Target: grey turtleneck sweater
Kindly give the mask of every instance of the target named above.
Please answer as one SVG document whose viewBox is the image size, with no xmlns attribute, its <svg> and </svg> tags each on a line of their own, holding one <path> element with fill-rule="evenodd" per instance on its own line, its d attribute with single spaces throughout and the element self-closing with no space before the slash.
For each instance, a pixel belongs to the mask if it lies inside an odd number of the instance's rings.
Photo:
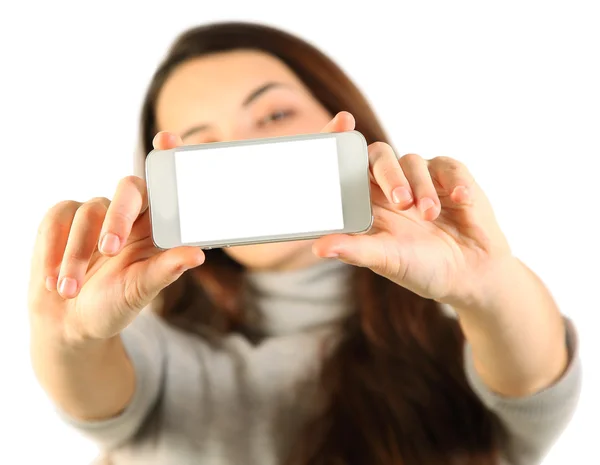
<svg viewBox="0 0 600 465">
<path fill-rule="evenodd" d="M 323 338 L 329 335 L 335 337 L 338 322 L 347 315 L 348 275 L 351 268 L 337 261 L 324 261 L 315 266 L 294 272 L 254 272 L 247 276 L 246 295 L 252 330 L 266 336 L 256 345 L 242 335 L 233 333 L 216 341 L 209 333 L 204 337 L 185 333 L 169 326 L 156 316 L 149 306 L 122 334 L 122 340 L 136 372 L 136 390 L 128 407 L 117 417 L 103 421 L 81 422 L 60 412 L 64 420 L 110 452 L 112 465 L 171 465 L 280 464 L 302 426 L 314 412 L 314 399 Z M 534 465 L 539 463 L 569 422 L 578 400 L 581 382 L 581 373 L 575 330 L 568 320 L 567 339 L 571 354 L 570 364 L 563 376 L 555 385 L 530 397 L 515 399 L 502 398 L 489 390 L 474 370 L 469 345 L 464 350 L 466 375 L 471 387 L 487 407 L 494 412 L 503 428 L 502 465 Z"/>
</svg>

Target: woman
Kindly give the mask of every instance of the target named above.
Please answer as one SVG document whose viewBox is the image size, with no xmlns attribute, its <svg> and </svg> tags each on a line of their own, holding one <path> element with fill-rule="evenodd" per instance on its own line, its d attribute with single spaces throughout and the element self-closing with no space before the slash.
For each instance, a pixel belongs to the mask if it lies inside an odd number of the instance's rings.
<svg viewBox="0 0 600 465">
<path fill-rule="evenodd" d="M 358 236 L 330 235 L 317 240 L 255 245 L 203 252 L 191 246 L 159 252 L 151 242 L 144 180 L 132 176 L 121 180 L 112 201 L 100 197 L 84 203 L 64 202 L 52 207 L 42 222 L 34 256 L 30 289 L 33 367 L 64 419 L 99 443 L 113 464 L 475 464 L 538 464 L 570 420 L 579 395 L 581 370 L 576 350 L 576 332 L 537 277 L 513 256 L 482 190 L 460 162 L 442 157 L 427 161 L 412 153 L 397 158 L 367 101 L 336 65 L 307 43 L 274 28 L 228 22 L 192 29 L 178 38 L 152 80 L 142 111 L 142 154 L 137 161 L 138 175 L 143 176 L 143 154 L 184 144 L 328 131 L 360 130 L 368 140 L 375 221 L 371 233 Z"/>
</svg>

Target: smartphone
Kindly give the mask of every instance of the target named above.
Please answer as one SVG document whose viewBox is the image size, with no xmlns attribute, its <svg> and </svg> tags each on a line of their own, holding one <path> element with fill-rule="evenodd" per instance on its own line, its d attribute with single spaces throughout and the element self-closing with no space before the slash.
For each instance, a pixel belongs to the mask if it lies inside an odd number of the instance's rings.
<svg viewBox="0 0 600 465">
<path fill-rule="evenodd" d="M 364 137 L 358 130 L 338 133 L 310 134 L 183 146 L 168 150 L 153 150 L 146 158 L 145 167 L 153 242 L 158 248 L 166 249 L 184 245 L 198 246 L 205 249 L 262 243 L 311 239 L 334 233 L 364 233 L 370 229 L 373 221 L 370 193 L 370 183 L 367 145 Z"/>
</svg>

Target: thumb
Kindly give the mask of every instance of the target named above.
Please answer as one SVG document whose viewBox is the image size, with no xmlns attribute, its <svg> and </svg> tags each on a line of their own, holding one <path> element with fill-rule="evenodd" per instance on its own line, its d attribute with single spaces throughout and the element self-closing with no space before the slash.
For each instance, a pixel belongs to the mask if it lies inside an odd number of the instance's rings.
<svg viewBox="0 0 600 465">
<path fill-rule="evenodd" d="M 161 252 L 144 261 L 137 263 L 142 267 L 134 272 L 131 284 L 126 287 L 127 298 L 127 302 L 137 309 L 141 309 L 157 296 L 160 291 L 175 281 L 186 271 L 201 265 L 205 259 L 205 253 L 198 247 L 184 246 L 170 249 Z"/>
<path fill-rule="evenodd" d="M 337 258 L 346 263 L 357 266 L 370 268 L 377 273 L 384 275 L 389 271 L 385 269 L 389 259 L 386 259 L 386 252 L 382 245 L 382 241 L 368 235 L 331 234 L 320 238 L 315 241 L 312 248 L 314 254 L 322 258 Z"/>
<path fill-rule="evenodd" d="M 341 132 L 350 131 L 354 130 L 355 126 L 355 119 L 352 114 L 346 111 L 341 111 L 335 115 L 333 119 L 321 130 L 321 133 L 326 133 Z"/>
</svg>

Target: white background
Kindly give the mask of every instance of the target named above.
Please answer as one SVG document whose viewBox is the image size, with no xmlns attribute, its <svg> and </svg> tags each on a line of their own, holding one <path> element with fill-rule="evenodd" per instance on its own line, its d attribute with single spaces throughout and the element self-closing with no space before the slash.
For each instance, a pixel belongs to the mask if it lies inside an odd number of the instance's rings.
<svg viewBox="0 0 600 465">
<path fill-rule="evenodd" d="M 174 36 L 186 27 L 217 19 L 250 19 L 280 26 L 311 40 L 336 59 L 367 94 L 400 152 L 416 152 L 428 158 L 444 154 L 464 161 L 489 195 L 516 254 L 526 261 L 548 284 L 565 314 L 573 318 L 579 329 L 586 377 L 580 407 L 571 425 L 549 455 L 546 464 L 589 463 L 597 458 L 600 356 L 598 281 L 599 248 L 598 213 L 600 154 L 600 17 L 593 1 L 418 2 L 349 1 L 260 2 L 256 1 L 124 2 L 71 2 L 2 2 L 0 9 L 0 116 L 1 152 L 0 183 L 2 206 L 0 221 L 2 312 L 0 345 L 0 449 L 3 463 L 40 463 L 83 464 L 94 455 L 94 448 L 56 420 L 29 367 L 26 297 L 29 260 L 37 225 L 46 209 L 61 199 L 83 200 L 100 195 L 111 197 L 118 179 L 131 172 L 140 102 L 150 76 Z"/>
</svg>

